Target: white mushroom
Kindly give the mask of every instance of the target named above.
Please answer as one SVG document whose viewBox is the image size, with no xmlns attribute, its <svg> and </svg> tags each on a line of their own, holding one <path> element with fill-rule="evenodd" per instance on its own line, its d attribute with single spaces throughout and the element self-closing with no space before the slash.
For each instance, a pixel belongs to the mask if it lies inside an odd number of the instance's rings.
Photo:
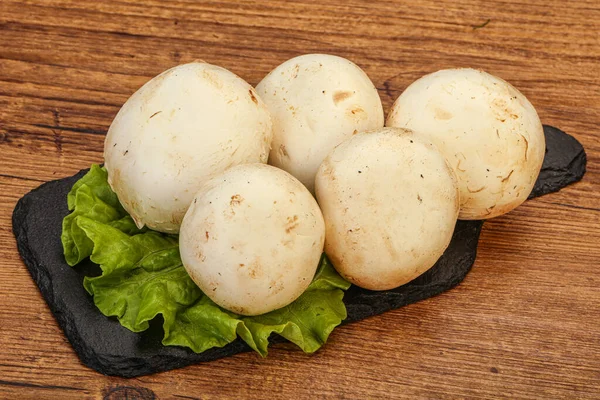
<svg viewBox="0 0 600 400">
<path fill-rule="evenodd" d="M 479 219 L 490 218 L 509 212 L 526 200 L 532 189 L 541 168 L 545 152 L 545 140 L 542 125 L 534 108 L 524 95 L 504 80 L 481 71 L 470 69 L 452 69 L 439 71 L 423 77 L 411 84 L 397 99 L 388 116 L 387 125 L 412 129 L 434 143 L 446 157 L 457 173 L 461 195 L 460 219 Z"/>
<path fill-rule="evenodd" d="M 272 135 L 272 127 L 268 110 L 253 88 L 242 79 L 223 68 L 205 63 L 197 62 L 178 66 L 164 72 L 151 80 L 130 97 L 118 113 L 108 132 L 105 143 L 104 156 L 110 185 L 118 196 L 121 203 L 139 227 L 146 226 L 159 231 L 173 233 L 178 232 L 181 221 L 196 191 L 205 181 L 233 165 L 267 161 Z"/>
<path fill-rule="evenodd" d="M 349 60 L 336 56 L 321 54 L 310 54 L 301 56 L 288 60 L 271 71 L 255 88 L 268 106 L 273 117 L 274 139 L 269 159 L 269 163 L 290 173 L 300 180 L 312 193 L 314 189 L 314 177 L 319 166 L 328 153 L 338 144 L 358 132 L 382 127 L 384 122 L 383 110 L 377 90 L 363 70 Z"/>
<path fill-rule="evenodd" d="M 317 269 L 322 252 L 325 232 L 323 217 L 314 197 L 299 181 L 285 171 L 263 164 L 247 164 L 233 167 L 206 183 L 197 194 L 183 220 L 180 235 L 180 251 L 185 268 L 202 291 L 221 307 L 241 315 L 258 315 L 286 306 L 302 294 L 310 283 Z"/>
<path fill-rule="evenodd" d="M 434 265 L 450 242 L 458 215 L 459 197 L 455 174 L 435 146 L 407 130 L 392 128 L 384 128 L 379 130 L 357 134 L 334 149 L 320 167 L 316 176 L 316 195 L 324 216 L 326 227 L 325 251 L 339 273 L 350 282 L 361 287 L 373 290 L 385 290 L 394 288 L 413 280 Z"/>
</svg>

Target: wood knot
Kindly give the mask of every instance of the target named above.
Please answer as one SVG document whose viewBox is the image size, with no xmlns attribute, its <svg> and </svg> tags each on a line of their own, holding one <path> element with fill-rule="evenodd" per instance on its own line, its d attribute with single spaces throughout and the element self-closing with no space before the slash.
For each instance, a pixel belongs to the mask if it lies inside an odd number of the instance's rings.
<svg viewBox="0 0 600 400">
<path fill-rule="evenodd" d="M 155 393 L 151 390 L 143 387 L 127 386 L 116 385 L 112 387 L 106 388 L 103 391 L 103 400 L 123 400 L 127 399 L 146 400 L 153 400 L 157 399 Z"/>
</svg>

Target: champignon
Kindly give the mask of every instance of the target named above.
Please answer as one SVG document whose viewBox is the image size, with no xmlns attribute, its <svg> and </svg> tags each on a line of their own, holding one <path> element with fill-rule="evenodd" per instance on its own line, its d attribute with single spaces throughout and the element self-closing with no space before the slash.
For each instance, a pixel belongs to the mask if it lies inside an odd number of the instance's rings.
<svg viewBox="0 0 600 400">
<path fill-rule="evenodd" d="M 186 270 L 202 291 L 221 307 L 241 315 L 258 315 L 286 306 L 302 294 L 310 283 L 317 269 L 322 252 L 325 232 L 323 217 L 314 197 L 299 181 L 285 171 L 263 164 L 245 164 L 231 168 L 207 182 L 196 195 L 183 220 L 179 239 L 181 256 Z"/>
<path fill-rule="evenodd" d="M 309 54 L 290 59 L 274 69 L 257 85 L 256 89 L 269 108 L 273 117 L 274 137 L 269 159 L 269 163 L 290 173 L 300 180 L 312 193 L 314 189 L 314 177 L 319 166 L 328 153 L 342 141 L 361 131 L 383 127 L 384 119 L 382 106 L 377 90 L 365 72 L 349 60 L 337 56 L 322 54 Z"/>
<path fill-rule="evenodd" d="M 324 216 L 326 228 L 325 251 L 336 269 L 345 279 L 358 286 L 373 290 L 385 290 L 395 288 L 412 280 L 431 268 L 442 254 L 450 242 L 458 215 L 459 197 L 455 174 L 435 146 L 409 130 L 394 128 L 383 128 L 375 131 L 360 133 L 336 147 L 323 162 L 316 175 L 316 196 Z"/>
<path fill-rule="evenodd" d="M 397 99 L 388 116 L 387 126 L 408 128 L 434 143 L 449 161 L 457 174 L 461 195 L 460 219 L 482 219 L 495 217 L 510 211 L 526 200 L 532 189 L 541 168 L 545 152 L 545 141 L 542 124 L 534 108 L 524 95 L 506 81 L 482 71 L 466 68 L 443 70 L 423 77 L 411 84 Z"/>
<path fill-rule="evenodd" d="M 125 209 L 140 227 L 145 225 L 152 229 L 170 233 L 178 232 L 181 221 L 195 193 L 205 181 L 233 165 L 267 161 L 272 135 L 272 127 L 269 113 L 265 105 L 250 85 L 226 69 L 203 62 L 194 62 L 169 69 L 148 82 L 125 103 L 110 126 L 105 142 L 104 155 L 109 183 Z"/>
</svg>

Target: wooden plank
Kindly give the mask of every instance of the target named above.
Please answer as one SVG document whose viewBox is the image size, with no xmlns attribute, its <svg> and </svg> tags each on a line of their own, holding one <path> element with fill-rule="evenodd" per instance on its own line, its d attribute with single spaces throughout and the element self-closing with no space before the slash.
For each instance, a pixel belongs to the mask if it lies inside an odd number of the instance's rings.
<svg viewBox="0 0 600 400">
<path fill-rule="evenodd" d="M 372 2 L 325 0 L 242 2 L 212 1 L 109 0 L 89 2 L 60 0 L 3 0 L 0 4 L 0 243 L 0 324 L 4 327 L 0 340 L 0 397 L 15 398 L 151 398 L 151 392 L 158 398 L 507 398 L 600 398 L 600 295 L 598 291 L 600 251 L 600 107 L 600 6 L 596 0 L 460 1 Z M 11 211 L 19 198 L 42 182 L 67 176 L 102 160 L 103 137 L 122 103 L 146 81 L 166 68 L 199 58 L 225 66 L 255 85 L 275 65 L 294 55 L 313 52 L 329 52 L 350 58 L 364 68 L 377 86 L 386 111 L 406 86 L 423 74 L 443 68 L 463 66 L 481 67 L 512 82 L 528 96 L 544 121 L 575 135 L 585 146 L 589 161 L 585 180 L 562 191 L 529 202 L 512 213 L 484 224 L 475 268 L 459 287 L 435 298 L 337 329 L 324 349 L 310 357 L 282 344 L 274 347 L 266 360 L 250 353 L 156 375 L 127 380 L 102 376 L 82 366 L 58 327 L 18 255 L 11 229 Z"/>
</svg>

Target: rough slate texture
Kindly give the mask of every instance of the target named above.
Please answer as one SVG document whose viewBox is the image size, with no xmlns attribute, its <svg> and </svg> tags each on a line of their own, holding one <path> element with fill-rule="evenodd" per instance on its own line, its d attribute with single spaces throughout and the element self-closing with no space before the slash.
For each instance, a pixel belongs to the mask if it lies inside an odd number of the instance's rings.
<svg viewBox="0 0 600 400">
<path fill-rule="evenodd" d="M 162 346 L 162 321 L 155 319 L 148 330 L 142 333 L 134 333 L 121 326 L 116 319 L 106 317 L 100 313 L 82 285 L 83 277 L 97 267 L 90 262 L 71 268 L 64 262 L 60 237 L 62 220 L 67 213 L 66 196 L 71 187 L 86 171 L 82 171 L 75 176 L 45 183 L 19 200 L 13 214 L 13 230 L 17 240 L 18 249 L 24 262 L 65 334 L 84 364 L 104 374 L 131 377 L 177 368 L 250 350 L 240 339 L 220 349 L 212 349 L 198 355 L 185 348 Z M 458 221 L 450 246 L 434 267 L 415 280 L 394 290 L 379 292 L 368 291 L 354 286 L 349 289 L 344 299 L 349 314 L 345 323 L 359 320 L 436 295 L 455 286 L 462 281 L 474 263 L 482 221 Z M 530 198 L 553 192 L 581 179 L 585 172 L 586 158 L 584 150 L 577 140 L 556 128 L 544 126 L 547 144 L 546 156 L 540 176 Z"/>
</svg>

